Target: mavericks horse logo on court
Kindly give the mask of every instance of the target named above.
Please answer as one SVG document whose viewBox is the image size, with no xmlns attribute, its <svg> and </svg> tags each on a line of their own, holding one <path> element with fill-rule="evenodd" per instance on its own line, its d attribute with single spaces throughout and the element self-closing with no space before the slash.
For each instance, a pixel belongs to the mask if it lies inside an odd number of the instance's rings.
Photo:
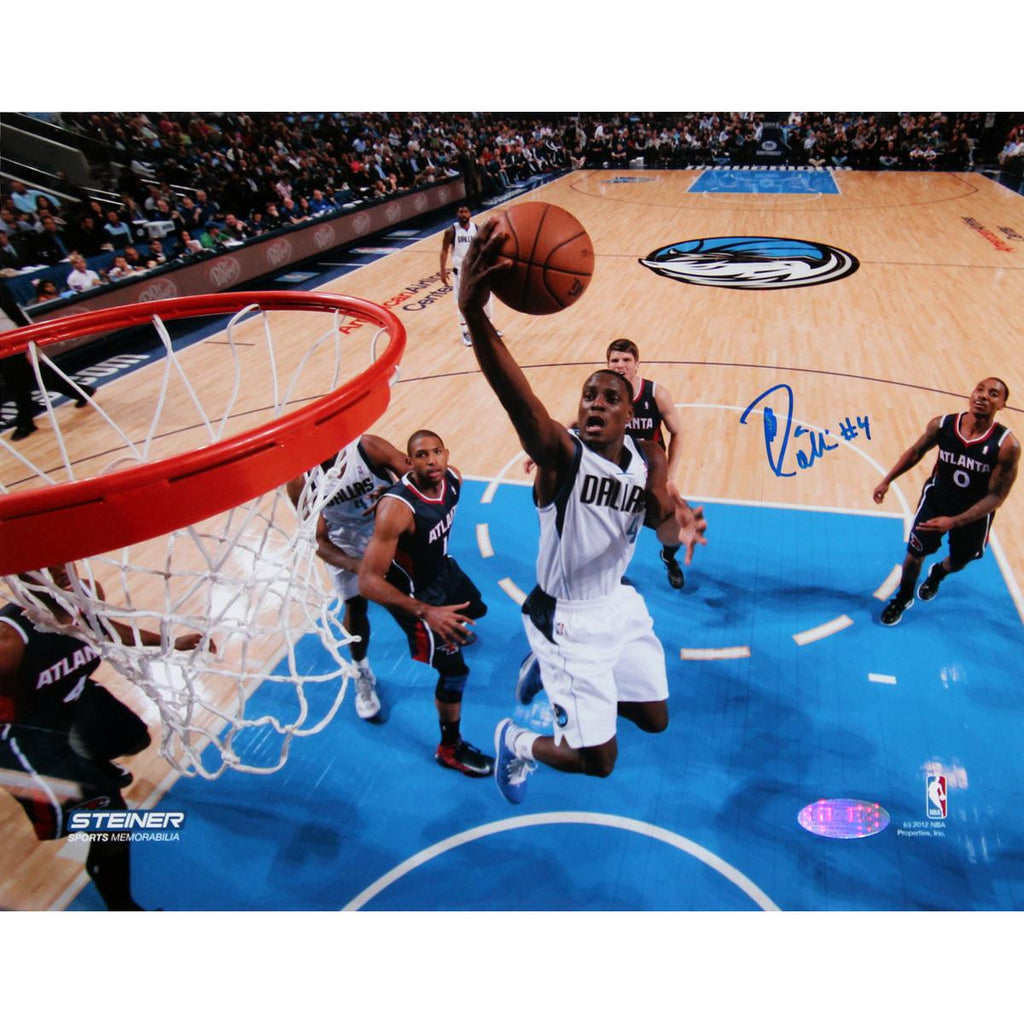
<svg viewBox="0 0 1024 1024">
<path fill-rule="evenodd" d="M 826 244 L 794 239 L 757 236 L 733 236 L 689 240 L 662 247 L 638 262 L 658 274 L 691 284 L 744 289 L 771 289 L 801 287 L 838 280 L 858 270 L 859 262 L 852 254 Z"/>
</svg>

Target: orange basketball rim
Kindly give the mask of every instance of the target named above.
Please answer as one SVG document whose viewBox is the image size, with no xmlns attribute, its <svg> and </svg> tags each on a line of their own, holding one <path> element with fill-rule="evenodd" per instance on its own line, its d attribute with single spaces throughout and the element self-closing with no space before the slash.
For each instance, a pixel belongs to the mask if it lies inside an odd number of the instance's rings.
<svg viewBox="0 0 1024 1024">
<path fill-rule="evenodd" d="M 370 366 L 328 394 L 253 429 L 191 451 L 85 479 L 47 485 L 0 495 L 0 576 L 72 561 L 143 541 L 201 521 L 269 491 L 330 456 L 370 426 L 386 411 L 390 397 L 389 383 L 404 351 L 407 334 L 394 313 L 363 298 L 312 292 L 239 292 L 184 297 L 122 306 L 51 320 L 0 334 L 0 358 L 84 336 L 104 334 L 152 323 L 154 319 L 173 320 L 194 316 L 234 314 L 250 306 L 262 311 L 291 310 L 331 313 L 356 318 L 387 331 L 389 344 Z"/>
</svg>

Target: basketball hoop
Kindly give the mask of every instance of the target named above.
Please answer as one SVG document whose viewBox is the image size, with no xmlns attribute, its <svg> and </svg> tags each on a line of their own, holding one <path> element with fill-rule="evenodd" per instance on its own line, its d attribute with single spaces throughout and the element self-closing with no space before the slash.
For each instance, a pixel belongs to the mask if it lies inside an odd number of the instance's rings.
<svg viewBox="0 0 1024 1024">
<path fill-rule="evenodd" d="M 41 628 L 58 629 L 51 609 L 55 600 L 73 621 L 59 627 L 83 638 L 156 703 L 164 727 L 160 751 L 184 774 L 215 778 L 225 770 L 272 772 L 285 763 L 291 739 L 324 729 L 340 705 L 352 670 L 342 651 L 353 639 L 341 625 L 341 611 L 316 553 L 316 520 L 331 492 L 316 495 L 298 518 L 279 486 L 329 458 L 371 425 L 386 410 L 405 341 L 405 330 L 395 314 L 367 300 L 323 293 L 241 292 L 148 302 L 52 320 L 0 335 L 0 358 L 25 351 L 33 368 L 54 443 L 41 432 L 16 447 L 0 437 L 0 576 Z M 42 351 L 50 344 L 152 324 L 164 348 L 158 393 L 134 396 L 117 423 L 105 402 L 90 399 L 92 431 L 102 431 L 101 453 L 84 451 L 62 409 L 55 408 L 42 380 L 43 365 L 68 379 Z M 168 320 L 231 315 L 221 333 L 178 351 L 171 338 Z M 369 364 L 362 366 L 354 350 L 342 353 L 346 324 L 374 329 Z M 195 650 L 175 651 L 174 636 L 187 630 L 205 638 Z M 67 564 L 72 586 L 62 590 L 42 567 Z M 136 644 L 119 641 L 110 621 L 130 625 Z M 160 646 L 140 646 L 139 629 L 158 633 Z M 265 709 L 255 715 L 248 705 L 258 686 Z M 377 357 L 377 339 L 384 333 L 389 343 Z M 178 436 L 187 450 L 172 450 Z M 305 316 L 277 319 L 294 310 Z M 238 422 L 257 424 L 237 432 Z M 307 320 L 312 329 L 296 337 Z"/>
</svg>

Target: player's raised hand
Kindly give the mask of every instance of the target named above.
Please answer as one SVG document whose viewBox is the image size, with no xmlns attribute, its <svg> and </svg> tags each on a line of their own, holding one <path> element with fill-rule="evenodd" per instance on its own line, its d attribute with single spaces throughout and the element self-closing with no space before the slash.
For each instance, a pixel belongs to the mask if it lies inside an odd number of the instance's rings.
<svg viewBox="0 0 1024 1024">
<path fill-rule="evenodd" d="M 423 619 L 431 630 L 447 642 L 451 643 L 464 644 L 471 631 L 465 627 L 475 625 L 475 621 L 462 614 L 461 610 L 469 606 L 469 601 L 458 604 L 445 606 L 429 606 L 423 615 Z"/>
<path fill-rule="evenodd" d="M 674 505 L 674 514 L 679 530 L 679 544 L 686 548 L 685 565 L 691 565 L 694 550 L 697 545 L 706 546 L 707 541 L 704 535 L 707 528 L 702 506 L 691 508 L 687 503 L 678 493 L 673 493 L 672 497 Z"/>
<path fill-rule="evenodd" d="M 500 255 L 501 245 L 508 236 L 497 228 L 497 221 L 491 220 L 483 224 L 478 230 L 461 265 L 459 275 L 459 307 L 464 312 L 483 309 L 490 295 L 490 283 L 495 276 L 506 272 L 512 266 L 512 261 Z"/>
<path fill-rule="evenodd" d="M 916 529 L 930 531 L 947 532 L 955 528 L 955 521 L 953 517 L 945 516 L 938 516 L 917 524 Z"/>
</svg>

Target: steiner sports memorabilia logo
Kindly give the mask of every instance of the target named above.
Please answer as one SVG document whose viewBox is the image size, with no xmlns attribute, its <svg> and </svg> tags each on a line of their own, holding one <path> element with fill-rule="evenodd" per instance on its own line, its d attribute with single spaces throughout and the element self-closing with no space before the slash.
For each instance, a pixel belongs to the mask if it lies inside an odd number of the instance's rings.
<svg viewBox="0 0 1024 1024">
<path fill-rule="evenodd" d="M 860 262 L 851 254 L 830 245 L 795 239 L 760 236 L 731 236 L 689 240 L 665 246 L 654 251 L 638 262 L 657 274 L 691 284 L 752 290 L 802 287 L 835 281 L 854 273 Z"/>
</svg>

